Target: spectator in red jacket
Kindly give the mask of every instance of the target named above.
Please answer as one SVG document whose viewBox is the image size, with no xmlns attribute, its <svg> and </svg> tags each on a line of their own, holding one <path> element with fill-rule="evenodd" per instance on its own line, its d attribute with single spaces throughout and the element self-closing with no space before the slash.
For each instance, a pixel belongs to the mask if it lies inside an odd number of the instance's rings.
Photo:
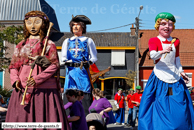
<svg viewBox="0 0 194 130">
<path fill-rule="evenodd" d="M 138 113 L 141 99 L 142 95 L 141 90 L 141 86 L 136 86 L 136 92 L 132 97 L 131 102 L 134 103 L 133 109 L 133 113 L 132 116 L 133 114 L 132 121 L 132 126 L 134 130 L 136 118 L 138 117 Z"/>
<path fill-rule="evenodd" d="M 127 107 L 128 113 L 127 123 L 126 126 L 128 126 L 132 125 L 132 114 L 134 103 L 131 102 L 131 99 L 134 93 L 134 90 L 131 88 L 128 92 L 127 99 L 128 109 Z"/>
<path fill-rule="evenodd" d="M 124 125 L 125 121 L 125 98 L 123 94 L 122 95 L 123 91 L 121 87 L 120 89 L 119 87 L 118 92 L 115 96 L 114 99 L 115 101 L 114 102 L 117 107 L 118 108 L 120 108 L 116 111 L 115 115 L 116 123 L 114 124 L 118 125 L 122 125 L 120 124 Z"/>
</svg>

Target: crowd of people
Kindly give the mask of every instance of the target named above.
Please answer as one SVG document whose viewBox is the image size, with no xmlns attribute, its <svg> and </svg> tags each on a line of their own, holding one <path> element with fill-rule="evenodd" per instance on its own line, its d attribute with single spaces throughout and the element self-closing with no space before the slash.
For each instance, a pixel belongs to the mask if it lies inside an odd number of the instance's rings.
<svg viewBox="0 0 194 130">
<path fill-rule="evenodd" d="M 96 88 L 92 90 L 93 100 L 92 104 L 91 105 L 88 110 L 90 114 L 86 115 L 85 115 L 82 104 L 83 95 L 83 91 L 72 90 L 68 90 L 67 89 L 66 94 L 67 99 L 69 102 L 63 106 L 66 111 L 69 107 L 70 110 L 68 118 L 69 123 L 73 130 L 75 130 L 79 128 L 87 128 L 87 126 L 89 130 L 98 129 L 100 124 L 101 128 L 102 129 L 107 130 L 107 125 L 113 123 L 116 125 L 126 125 L 126 126 L 134 128 L 135 126 L 138 115 L 138 112 L 142 95 L 141 86 L 137 86 L 136 89 L 136 94 L 132 88 L 128 92 L 128 96 L 124 97 L 122 88 L 119 88 L 117 93 L 115 94 L 114 103 L 119 109 L 113 112 L 116 114 L 113 114 L 112 110 L 112 106 L 110 102 L 105 98 L 105 92 L 100 90 L 101 89 Z M 125 110 L 127 107 L 128 114 L 127 121 L 125 121 Z M 87 116 L 91 117 L 87 119 Z M 100 116 L 101 118 L 98 117 Z"/>
<path fill-rule="evenodd" d="M 128 95 L 125 97 L 124 98 L 123 91 L 120 87 L 118 90 L 118 91 L 115 96 L 114 101 L 115 105 L 119 108 L 116 112 L 115 110 L 115 117 L 116 121 L 115 125 L 125 125 L 129 127 L 131 127 L 131 129 L 134 129 L 135 127 L 136 122 L 138 115 L 139 108 L 141 100 L 142 95 L 141 86 L 136 86 L 136 93 L 133 92 L 135 91 L 131 88 L 128 92 Z M 127 122 L 125 122 L 125 108 L 127 108 L 128 113 Z"/>
<path fill-rule="evenodd" d="M 106 127 L 109 122 L 110 119 L 109 118 L 108 111 L 109 113 L 112 109 L 112 107 L 109 101 L 105 98 L 104 97 L 103 93 L 100 89 L 96 88 L 92 90 L 92 94 L 94 98 L 94 99 L 91 105 L 88 110 L 89 112 L 90 117 L 93 116 L 95 117 L 97 113 L 98 114 L 97 117 L 100 116 L 102 117 L 100 118 L 91 118 L 87 119 L 82 104 L 83 95 L 84 96 L 82 91 L 74 90 L 67 90 L 66 93 L 67 100 L 69 101 L 68 103 L 64 105 L 64 109 L 70 108 L 70 112 L 68 118 L 69 123 L 70 121 L 70 125 L 72 129 L 73 130 L 78 130 L 79 128 L 83 128 L 84 130 L 88 129 L 91 130 L 100 126 L 96 125 L 97 124 L 98 124 L 102 126 L 102 129 L 106 130 L 108 128 Z"/>
</svg>

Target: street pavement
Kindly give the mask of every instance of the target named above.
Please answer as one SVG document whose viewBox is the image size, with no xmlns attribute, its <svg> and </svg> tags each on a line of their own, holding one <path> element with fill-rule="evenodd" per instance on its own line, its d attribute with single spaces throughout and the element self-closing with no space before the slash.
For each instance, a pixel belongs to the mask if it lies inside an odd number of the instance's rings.
<svg viewBox="0 0 194 130">
<path fill-rule="evenodd" d="M 106 127 L 108 127 L 107 130 L 130 130 L 130 127 L 125 126 L 121 125 L 117 125 L 111 124 Z M 137 126 L 136 125 L 134 130 L 138 130 Z"/>
<path fill-rule="evenodd" d="M 124 125 L 120 125 L 108 124 L 107 126 L 108 130 L 131 130 L 128 128 L 131 128 Z M 128 114 L 128 112 L 125 108 L 125 124 L 127 122 Z M 136 120 L 136 122 L 135 129 L 133 130 L 138 130 L 138 124 Z M 109 100 L 111 104 L 115 101 L 113 100 Z"/>
<path fill-rule="evenodd" d="M 131 128 L 124 125 L 120 125 L 108 124 L 107 126 L 108 130 L 131 130 L 128 128 Z M 127 122 L 128 112 L 129 111 L 125 110 L 125 124 Z M 137 125 L 138 127 L 137 120 L 136 122 L 135 129 L 133 130 L 138 130 Z"/>
</svg>

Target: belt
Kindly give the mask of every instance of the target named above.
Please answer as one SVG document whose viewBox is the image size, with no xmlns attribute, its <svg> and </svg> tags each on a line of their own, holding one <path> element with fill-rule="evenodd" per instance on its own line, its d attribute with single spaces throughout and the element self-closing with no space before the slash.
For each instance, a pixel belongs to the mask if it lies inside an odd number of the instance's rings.
<svg viewBox="0 0 194 130">
<path fill-rule="evenodd" d="M 72 67 L 80 67 L 81 63 L 68 63 L 65 65 Z"/>
</svg>

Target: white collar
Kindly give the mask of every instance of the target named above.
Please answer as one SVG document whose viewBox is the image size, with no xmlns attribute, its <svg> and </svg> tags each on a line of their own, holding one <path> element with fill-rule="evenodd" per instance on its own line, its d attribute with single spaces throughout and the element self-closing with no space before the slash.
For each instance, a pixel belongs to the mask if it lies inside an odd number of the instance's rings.
<svg viewBox="0 0 194 130">
<path fill-rule="evenodd" d="M 166 39 L 167 38 L 163 38 L 158 35 L 157 38 L 158 38 L 162 41 L 167 41 L 165 40 L 172 41 L 172 37 L 170 35 L 170 37 Z"/>
<path fill-rule="evenodd" d="M 72 40 L 73 40 L 77 38 L 81 41 L 83 42 L 84 41 L 88 38 L 84 36 L 82 36 L 78 37 L 74 36 L 69 39 Z"/>
</svg>

